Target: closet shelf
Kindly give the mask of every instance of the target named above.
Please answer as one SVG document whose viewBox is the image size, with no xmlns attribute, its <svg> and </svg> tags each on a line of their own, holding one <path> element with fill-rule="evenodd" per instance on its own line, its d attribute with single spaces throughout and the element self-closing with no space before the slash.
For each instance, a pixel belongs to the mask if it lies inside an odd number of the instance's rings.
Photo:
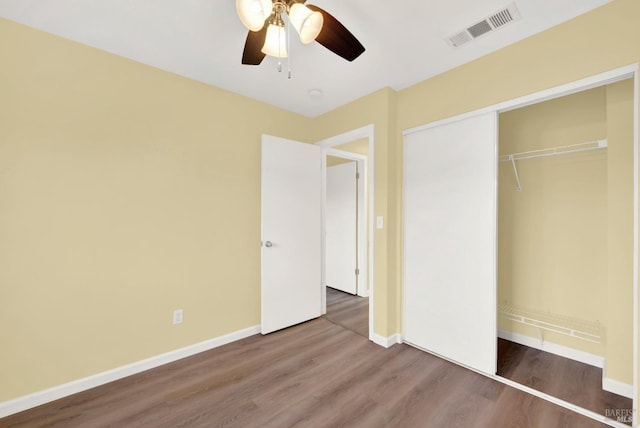
<svg viewBox="0 0 640 428">
<path fill-rule="evenodd" d="M 499 157 L 499 162 L 511 162 L 513 167 L 517 185 L 517 190 L 521 192 L 521 185 L 516 163 L 516 161 L 530 159 L 577 153 L 604 149 L 608 147 L 608 141 L 604 139 L 594 141 L 550 148 L 529 151 L 504 155 Z"/>
<path fill-rule="evenodd" d="M 498 305 L 498 311 L 500 315 L 510 320 L 537 328 L 541 341 L 543 341 L 543 331 L 550 331 L 579 339 L 593 343 L 602 343 L 603 339 L 603 329 L 601 323 L 596 321 L 592 322 L 546 312 L 527 309 L 505 303 Z"/>
</svg>

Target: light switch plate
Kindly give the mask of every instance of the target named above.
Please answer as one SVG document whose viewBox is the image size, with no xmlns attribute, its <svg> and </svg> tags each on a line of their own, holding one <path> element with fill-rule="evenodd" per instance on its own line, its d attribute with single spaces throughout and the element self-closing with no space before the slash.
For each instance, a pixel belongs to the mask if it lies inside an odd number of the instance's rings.
<svg viewBox="0 0 640 428">
<path fill-rule="evenodd" d="M 183 321 L 183 311 L 182 309 L 178 309 L 173 311 L 173 323 L 174 325 L 181 324 Z"/>
</svg>

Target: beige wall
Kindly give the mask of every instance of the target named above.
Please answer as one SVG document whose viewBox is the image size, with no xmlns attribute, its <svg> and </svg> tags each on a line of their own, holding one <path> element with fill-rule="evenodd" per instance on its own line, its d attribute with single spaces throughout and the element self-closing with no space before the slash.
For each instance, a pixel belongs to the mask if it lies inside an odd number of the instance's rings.
<svg viewBox="0 0 640 428">
<path fill-rule="evenodd" d="M 599 345 L 551 332 L 543 332 L 546 341 L 607 357 L 606 364 L 607 376 L 628 384 L 632 384 L 632 323 L 623 321 L 632 319 L 632 247 L 633 180 L 633 125 L 632 121 L 633 81 L 609 85 L 501 114 L 499 121 L 500 155 L 610 138 L 608 150 L 518 161 L 522 190 L 518 193 L 512 165 L 501 162 L 499 170 L 498 301 L 540 312 L 603 324 L 604 337 Z M 499 328 L 538 338 L 537 329 L 499 317 Z"/>
<path fill-rule="evenodd" d="M 639 1 L 616 0 L 602 8 L 400 92 L 383 89 L 312 120 L 0 20 L 0 54 L 4 60 L 0 73 L 0 192 L 3 207 L 0 214 L 0 323 L 14 327 L 0 330 L 0 345 L 12 351 L 0 353 L 1 377 L 1 401 L 259 323 L 259 248 L 254 246 L 259 236 L 259 134 L 266 133 L 312 142 L 370 124 L 375 124 L 375 215 L 385 216 L 385 229 L 375 231 L 375 332 L 384 337 L 401 331 L 401 226 L 402 130 L 472 110 L 640 61 Z M 177 328 L 170 325 L 171 310 L 178 306 L 185 308 L 185 323 Z M 252 122 L 242 121 L 246 111 L 252 112 Z"/>
<path fill-rule="evenodd" d="M 310 120 L 242 97 L 0 19 L 0 177 L 0 358 L 0 402 L 258 324 L 260 320 L 260 177 L 260 141 L 262 132 L 308 142 Z M 172 310 L 183 308 L 185 323 L 172 326 Z"/>
<path fill-rule="evenodd" d="M 327 156 L 326 162 L 326 166 L 329 167 L 335 166 L 346 163 L 353 162 L 353 161 L 348 159 L 331 156 Z"/>
<path fill-rule="evenodd" d="M 607 150 L 608 167 L 607 172 L 607 192 L 608 196 L 607 229 L 607 287 L 603 301 L 606 306 L 606 377 L 629 384 L 633 384 L 633 287 L 633 157 L 633 80 L 628 80 L 607 86 L 607 135 L 609 146 Z"/>
</svg>

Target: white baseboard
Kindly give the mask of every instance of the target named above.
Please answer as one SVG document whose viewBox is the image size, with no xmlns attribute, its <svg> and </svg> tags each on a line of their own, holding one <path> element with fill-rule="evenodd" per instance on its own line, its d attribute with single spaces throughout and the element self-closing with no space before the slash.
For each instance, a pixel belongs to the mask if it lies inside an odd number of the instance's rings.
<svg viewBox="0 0 640 428">
<path fill-rule="evenodd" d="M 582 351 L 577 350 L 550 342 L 546 341 L 542 342 L 538 339 L 525 335 L 504 330 L 498 330 L 498 337 L 507 340 L 557 355 L 577 361 L 600 368 L 604 368 L 605 362 L 605 358 L 597 355 Z"/>
<path fill-rule="evenodd" d="M 83 391 L 111 382 L 184 358 L 260 333 L 260 326 L 254 326 L 245 329 L 162 354 L 119 367 L 87 377 L 0 403 L 0 418 L 4 417 Z"/>
<path fill-rule="evenodd" d="M 602 386 L 603 390 L 619 395 L 629 398 L 633 399 L 633 385 L 624 383 L 610 378 L 603 377 Z"/>
<path fill-rule="evenodd" d="M 358 290 L 358 296 L 363 297 L 369 297 L 369 292 L 366 288 L 365 290 Z"/>
<path fill-rule="evenodd" d="M 399 344 L 403 343 L 401 334 L 396 334 L 386 337 L 381 336 L 374 333 L 371 335 L 370 340 L 371 340 L 378 345 L 382 346 L 385 348 L 389 348 L 395 344 Z"/>
</svg>

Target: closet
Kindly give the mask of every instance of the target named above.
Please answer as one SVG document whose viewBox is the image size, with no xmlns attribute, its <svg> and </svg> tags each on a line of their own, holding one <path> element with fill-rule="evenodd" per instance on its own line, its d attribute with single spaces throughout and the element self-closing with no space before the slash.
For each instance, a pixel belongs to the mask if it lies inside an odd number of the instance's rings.
<svg viewBox="0 0 640 428">
<path fill-rule="evenodd" d="M 634 301 L 634 200 L 637 190 L 634 185 L 634 108 L 635 103 L 634 68 L 556 88 L 534 96 L 404 131 L 403 232 L 404 244 L 403 339 L 407 343 L 513 385 L 498 372 L 498 342 L 504 340 L 590 365 L 601 371 L 596 387 L 609 391 L 598 409 L 587 409 L 606 417 L 616 403 L 608 393 L 629 397 L 633 396 Z M 555 382 L 570 384 L 570 397 L 562 396 L 558 403 L 574 409 L 588 406 L 572 402 L 572 396 L 585 395 L 577 376 Z M 541 381 L 533 375 L 526 386 L 535 390 Z M 546 369 L 537 359 L 524 363 Z M 539 390 L 547 397 L 555 392 Z"/>
<path fill-rule="evenodd" d="M 602 369 L 598 384 L 588 385 L 631 398 L 633 394 L 633 148 L 633 81 L 627 80 L 502 113 L 499 118 L 498 248 L 497 266 L 498 338 Z M 533 375 L 533 369 L 513 366 L 504 372 L 513 379 L 546 392 L 558 391 L 559 398 L 571 402 L 579 400 L 574 392 L 566 392 L 551 383 L 575 382 L 559 371 L 546 381 L 544 372 Z M 523 357 L 519 364 L 532 366 L 532 357 Z M 513 359 L 513 355 L 498 355 L 498 360 Z M 520 377 L 510 374 L 516 371 L 527 372 Z M 544 354 L 528 352 L 539 360 Z M 532 377 L 540 377 L 544 382 L 534 382 Z M 503 348 L 511 343 L 502 342 Z"/>
</svg>

